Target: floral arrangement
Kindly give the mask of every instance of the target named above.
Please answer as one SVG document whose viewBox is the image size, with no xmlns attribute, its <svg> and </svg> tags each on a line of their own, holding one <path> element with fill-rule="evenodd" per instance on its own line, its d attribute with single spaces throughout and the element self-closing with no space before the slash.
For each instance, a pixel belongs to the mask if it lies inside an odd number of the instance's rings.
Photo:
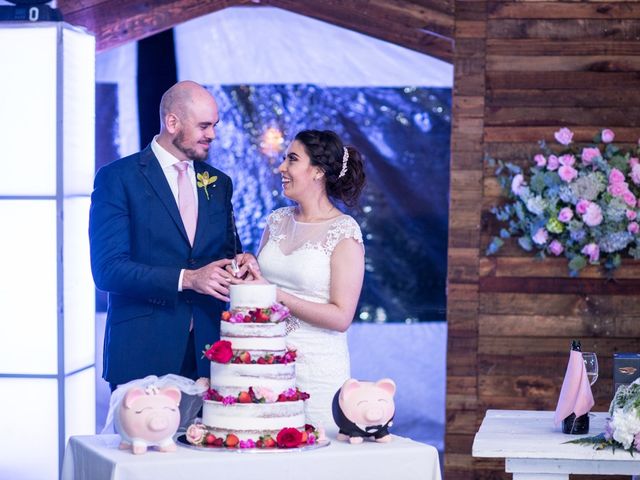
<svg viewBox="0 0 640 480">
<path fill-rule="evenodd" d="M 503 244 L 505 238 L 517 237 L 519 246 L 528 252 L 536 250 L 539 258 L 564 255 L 568 260 L 569 273 L 574 277 L 588 264 L 603 265 L 609 272 L 619 266 L 623 255 L 640 258 L 640 249 L 638 245 L 640 180 L 640 145 L 626 151 L 613 144 L 615 133 L 607 128 L 595 136 L 594 144 L 580 148 L 572 143 L 573 133 L 567 128 L 562 128 L 553 135 L 560 146 L 553 151 L 544 142 L 540 142 L 543 152 L 534 156 L 532 164 L 523 169 L 511 163 L 497 162 L 496 175 L 509 200 L 506 204 L 491 210 L 498 220 L 507 224 L 498 237 L 494 237 L 487 248 L 487 255 L 495 254 Z"/>
<path fill-rule="evenodd" d="M 223 403 L 225 405 L 230 405 L 236 403 L 267 403 L 288 402 L 308 399 L 311 395 L 296 388 L 290 388 L 279 394 L 275 394 L 272 390 L 262 387 L 255 390 L 250 386 L 248 390 L 239 392 L 237 396 L 222 396 L 214 389 L 209 389 L 203 395 L 203 400 L 211 400 Z"/>
<path fill-rule="evenodd" d="M 228 311 L 224 311 L 221 317 L 222 321 L 233 323 L 278 323 L 284 321 L 290 317 L 290 312 L 287 307 L 279 303 L 275 303 L 270 308 L 257 309 L 245 311 L 241 310 Z"/>
<path fill-rule="evenodd" d="M 247 351 L 239 351 L 234 353 L 231 342 L 224 340 L 220 340 L 211 345 L 207 344 L 203 352 L 203 356 L 214 362 L 224 364 L 228 363 L 241 364 L 286 364 L 294 362 L 296 358 L 296 350 L 289 350 L 283 355 L 266 354 L 258 357 L 252 357 L 251 353 Z"/>
<path fill-rule="evenodd" d="M 237 448 L 241 449 L 258 448 L 264 449 L 281 448 L 295 448 L 308 445 L 313 445 L 320 441 L 324 441 L 324 435 L 322 431 L 316 430 L 314 426 L 307 424 L 303 431 L 296 428 L 283 428 L 277 434 L 275 439 L 270 435 L 265 435 L 260 437 L 256 440 L 251 439 L 241 440 L 234 434 L 230 433 L 223 436 L 217 437 L 208 430 L 206 426 L 200 423 L 196 423 L 189 426 L 186 432 L 186 437 L 188 442 L 194 445 L 212 447 Z"/>
<path fill-rule="evenodd" d="M 566 443 L 587 444 L 593 445 L 596 450 L 608 448 L 625 450 L 632 454 L 640 451 L 640 378 L 636 380 L 628 386 L 623 385 L 618 388 L 609 408 L 609 415 L 604 432 L 596 436 L 580 438 Z"/>
</svg>

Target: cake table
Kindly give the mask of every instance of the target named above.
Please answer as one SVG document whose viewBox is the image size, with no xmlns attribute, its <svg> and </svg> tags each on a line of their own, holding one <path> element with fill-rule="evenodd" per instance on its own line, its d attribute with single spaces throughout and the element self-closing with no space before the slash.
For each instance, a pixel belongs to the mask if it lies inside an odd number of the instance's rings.
<svg viewBox="0 0 640 480">
<path fill-rule="evenodd" d="M 72 436 L 66 447 L 61 480 L 136 480 L 149 479 L 160 480 L 217 478 L 227 480 L 245 480 L 255 478 L 326 480 L 345 478 L 350 480 L 367 479 L 409 478 L 419 480 L 441 480 L 438 452 L 435 447 L 394 435 L 391 443 L 383 444 L 368 442 L 358 445 L 352 445 L 332 439 L 330 445 L 313 450 L 300 452 L 263 452 L 241 453 L 234 451 L 203 451 L 181 446 L 173 453 L 163 453 L 152 450 L 142 455 L 135 455 L 118 449 L 120 437 L 116 435 Z"/>
</svg>

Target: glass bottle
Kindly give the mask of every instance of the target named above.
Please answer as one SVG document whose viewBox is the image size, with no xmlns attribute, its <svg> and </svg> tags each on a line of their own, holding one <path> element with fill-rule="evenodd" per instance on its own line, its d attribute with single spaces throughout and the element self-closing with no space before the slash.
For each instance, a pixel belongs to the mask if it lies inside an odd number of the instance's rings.
<svg viewBox="0 0 640 480">
<path fill-rule="evenodd" d="M 589 414 L 587 413 L 578 417 L 573 413 L 565 418 L 562 423 L 562 431 L 566 434 L 576 434 L 574 435 L 587 434 L 589 431 Z M 581 342 L 578 340 L 572 340 L 571 350 L 581 352 Z"/>
</svg>

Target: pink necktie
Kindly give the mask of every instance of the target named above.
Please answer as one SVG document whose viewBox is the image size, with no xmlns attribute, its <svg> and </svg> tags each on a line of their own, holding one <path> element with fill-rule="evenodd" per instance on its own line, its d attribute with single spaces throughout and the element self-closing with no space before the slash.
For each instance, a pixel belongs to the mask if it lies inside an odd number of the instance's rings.
<svg viewBox="0 0 640 480">
<path fill-rule="evenodd" d="M 178 171 L 178 202 L 180 214 L 186 231 L 191 245 L 193 246 L 197 221 L 197 212 L 195 204 L 195 199 L 192 185 L 188 177 L 188 167 L 189 165 L 187 161 L 181 161 L 173 165 Z"/>
</svg>

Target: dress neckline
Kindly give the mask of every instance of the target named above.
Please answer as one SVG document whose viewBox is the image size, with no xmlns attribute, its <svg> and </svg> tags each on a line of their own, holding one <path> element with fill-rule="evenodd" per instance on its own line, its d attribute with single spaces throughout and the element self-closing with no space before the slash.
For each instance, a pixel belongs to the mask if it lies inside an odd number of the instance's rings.
<svg viewBox="0 0 640 480">
<path fill-rule="evenodd" d="M 319 221 L 313 222 L 306 222 L 300 221 L 295 218 L 295 207 L 291 207 L 290 214 L 291 217 L 294 223 L 298 224 L 307 225 L 320 225 L 328 223 L 333 221 L 341 217 L 347 215 L 340 211 L 341 210 L 336 209 L 339 213 L 339 214 L 326 220 Z"/>
</svg>

